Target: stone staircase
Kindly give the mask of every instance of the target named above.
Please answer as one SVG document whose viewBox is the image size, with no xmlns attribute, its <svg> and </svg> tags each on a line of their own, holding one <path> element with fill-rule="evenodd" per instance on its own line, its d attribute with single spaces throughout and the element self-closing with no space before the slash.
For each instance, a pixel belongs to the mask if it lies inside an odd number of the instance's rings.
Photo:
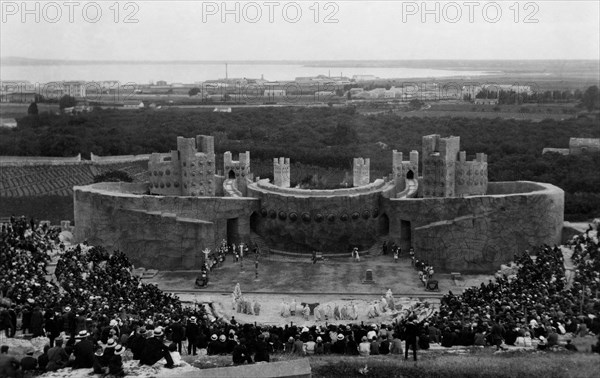
<svg viewBox="0 0 600 378">
<path fill-rule="evenodd" d="M 252 243 L 255 243 L 258 247 L 262 255 L 270 255 L 271 251 L 269 247 L 263 237 L 253 232 L 251 232 L 250 238 Z"/>
<path fill-rule="evenodd" d="M 370 256 L 378 256 L 382 255 L 382 247 L 384 243 L 387 239 L 381 238 L 379 238 L 374 245 L 369 248 L 366 254 Z M 391 255 L 391 251 L 388 250 L 388 254 Z"/>
</svg>

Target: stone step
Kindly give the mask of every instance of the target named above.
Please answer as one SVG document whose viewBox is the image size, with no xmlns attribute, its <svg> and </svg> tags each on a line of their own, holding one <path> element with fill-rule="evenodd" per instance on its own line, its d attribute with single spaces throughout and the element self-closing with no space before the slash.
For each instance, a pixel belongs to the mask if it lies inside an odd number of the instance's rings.
<svg viewBox="0 0 600 378">
<path fill-rule="evenodd" d="M 154 269 L 145 269 L 141 277 L 141 279 L 151 279 L 155 277 L 158 272 L 158 270 Z"/>
</svg>

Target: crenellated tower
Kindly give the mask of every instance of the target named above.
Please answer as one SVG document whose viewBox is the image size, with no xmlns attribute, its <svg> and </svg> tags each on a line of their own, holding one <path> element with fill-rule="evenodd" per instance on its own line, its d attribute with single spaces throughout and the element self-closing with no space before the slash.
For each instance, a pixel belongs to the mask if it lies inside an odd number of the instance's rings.
<svg viewBox="0 0 600 378">
<path fill-rule="evenodd" d="M 410 152 L 408 161 L 403 161 L 403 153 L 393 149 L 393 177 L 394 183 L 396 187 L 396 191 L 399 192 L 405 189 L 406 183 L 406 179 L 418 179 L 419 153 L 418 151 L 414 150 Z"/>
<path fill-rule="evenodd" d="M 370 181 L 370 158 L 353 158 L 353 186 L 356 187 L 361 186 L 368 185 Z"/>
<path fill-rule="evenodd" d="M 149 160 L 150 192 L 154 194 L 186 196 L 215 196 L 215 165 L 214 140 L 212 136 L 199 135 L 195 138 L 177 137 L 177 149 L 168 153 L 152 153 Z M 200 152 L 196 147 L 200 146 Z"/>
<path fill-rule="evenodd" d="M 436 134 L 423 137 L 423 197 L 453 197 L 469 195 L 479 195 L 487 193 L 487 155 L 478 152 L 474 161 L 466 161 L 466 151 L 460 151 L 460 137 L 452 137 L 442 138 Z"/>
<path fill-rule="evenodd" d="M 228 151 L 224 153 L 224 171 L 225 179 L 235 179 L 239 191 L 245 196 L 247 192 L 247 180 L 251 179 L 250 164 L 250 152 L 240 153 L 237 161 L 233 160 L 231 152 Z"/>
<path fill-rule="evenodd" d="M 273 158 L 274 170 L 274 185 L 285 188 L 290 188 L 290 159 L 281 157 L 281 158 Z"/>
</svg>

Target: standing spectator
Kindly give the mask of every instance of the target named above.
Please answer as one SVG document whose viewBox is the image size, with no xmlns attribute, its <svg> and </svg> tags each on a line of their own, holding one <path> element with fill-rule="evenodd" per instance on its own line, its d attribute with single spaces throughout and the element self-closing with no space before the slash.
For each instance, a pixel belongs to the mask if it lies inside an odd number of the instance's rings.
<svg viewBox="0 0 600 378">
<path fill-rule="evenodd" d="M 416 318 L 413 314 L 409 319 L 405 326 L 404 333 L 406 338 L 405 347 L 405 360 L 408 359 L 408 354 L 409 348 L 413 348 L 413 355 L 414 361 L 417 361 L 417 337 L 419 333 L 418 325 L 415 322 Z"/>
<path fill-rule="evenodd" d="M 39 306 L 35 306 L 33 311 L 30 317 L 30 332 L 32 333 L 32 337 L 34 338 L 42 336 L 45 336 L 43 331 L 44 327 L 44 319 L 43 315 Z"/>
<path fill-rule="evenodd" d="M 235 365 L 242 364 L 246 362 L 251 365 L 252 361 L 252 358 L 250 354 L 246 345 L 246 338 L 241 338 L 238 343 L 235 347 L 232 354 L 232 360 Z"/>
<path fill-rule="evenodd" d="M 504 350 L 507 348 L 502 347 L 502 345 L 504 338 L 505 330 L 503 326 L 499 317 L 497 317 L 491 329 L 491 336 L 493 344 L 496 345 L 496 349 L 497 351 L 501 349 Z"/>
<path fill-rule="evenodd" d="M 188 355 L 198 355 L 196 350 L 198 341 L 199 329 L 197 322 L 197 318 L 193 315 L 189 320 L 189 321 L 186 327 L 185 333 L 188 341 Z"/>
<path fill-rule="evenodd" d="M 171 337 L 172 341 L 176 344 L 178 352 L 181 353 L 182 347 L 182 342 L 185 338 L 185 329 L 178 318 L 177 317 L 174 319 L 174 323 L 170 325 Z"/>
</svg>

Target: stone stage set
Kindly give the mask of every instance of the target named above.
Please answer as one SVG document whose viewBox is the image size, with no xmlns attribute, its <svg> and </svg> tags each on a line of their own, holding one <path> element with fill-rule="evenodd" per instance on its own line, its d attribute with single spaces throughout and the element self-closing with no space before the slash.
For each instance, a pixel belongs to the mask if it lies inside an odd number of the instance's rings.
<svg viewBox="0 0 600 378">
<path fill-rule="evenodd" d="M 384 240 L 398 245 L 406 252 L 412 245 L 418 259 L 427 260 L 438 272 L 491 273 L 513 259 L 513 255 L 538 245 L 560 243 L 563 224 L 564 192 L 554 185 L 532 182 L 487 182 L 487 155 L 479 153 L 470 161 L 460 148 L 460 137 L 423 136 L 421 153 L 412 150 L 404 161 L 402 152 L 392 151 L 393 172 L 390 176 L 370 181 L 368 158 L 354 158 L 354 187 L 334 190 L 310 190 L 290 188 L 290 160 L 285 158 L 274 158 L 274 180 L 254 178 L 251 172 L 249 152 L 239 154 L 238 161 L 228 151 L 224 155 L 223 175 L 216 171 L 213 136 L 178 137 L 176 152 L 150 155 L 148 166 L 150 180 L 146 183 L 102 183 L 74 187 L 75 239 L 124 251 L 136 266 L 165 270 L 199 270 L 204 262 L 203 248 L 217 248 L 223 239 L 237 243 L 255 243 L 270 250 L 310 255 L 315 250 L 328 254 L 349 255 L 354 246 L 365 252 L 379 247 Z"/>
</svg>

